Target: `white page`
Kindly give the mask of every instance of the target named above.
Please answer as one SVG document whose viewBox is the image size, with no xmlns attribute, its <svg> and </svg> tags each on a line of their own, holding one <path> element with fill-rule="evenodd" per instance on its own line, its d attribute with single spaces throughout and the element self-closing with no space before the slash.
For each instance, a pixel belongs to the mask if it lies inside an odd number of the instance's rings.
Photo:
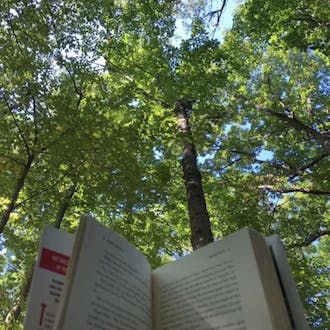
<svg viewBox="0 0 330 330">
<path fill-rule="evenodd" d="M 153 272 L 153 290 L 154 306 L 153 313 L 155 330 L 189 330 L 193 329 L 206 330 L 210 329 L 215 330 L 287 330 L 291 329 L 290 324 L 277 280 L 271 257 L 264 240 L 260 237 L 258 244 L 265 249 L 269 263 L 265 266 L 269 268 L 266 274 L 272 282 L 273 291 L 277 292 L 276 298 L 278 306 L 274 309 L 279 320 L 274 320 L 273 309 L 276 303 L 269 298 L 270 290 L 264 290 L 265 274 L 261 277 L 259 271 L 260 264 L 256 262 L 255 249 L 251 241 L 251 232 L 246 228 L 221 240 L 208 245 L 181 259 L 158 269 Z M 261 256 L 262 262 L 266 262 L 265 257 Z"/>
<path fill-rule="evenodd" d="M 305 317 L 303 304 L 302 303 L 289 265 L 284 247 L 279 236 L 277 235 L 273 235 L 266 238 L 267 243 L 271 248 L 272 253 L 281 282 L 285 297 L 288 308 L 290 312 L 290 316 L 292 320 L 294 330 L 309 330 L 310 328 Z"/>
<path fill-rule="evenodd" d="M 27 311 L 24 324 L 24 330 L 35 330 L 52 329 L 54 325 L 55 316 L 58 308 L 59 302 L 63 287 L 66 270 L 72 250 L 74 241 L 74 236 L 50 226 L 46 226 L 42 235 L 39 247 L 39 252 L 34 269 L 30 292 L 28 300 Z"/>
<path fill-rule="evenodd" d="M 147 259 L 131 244 L 118 234 L 93 220 L 88 219 L 85 223 L 85 230 L 79 251 L 78 258 L 70 280 L 67 299 L 63 303 L 63 312 L 56 328 L 62 330 L 83 329 L 118 329 L 147 330 L 151 329 L 151 270 Z"/>
</svg>

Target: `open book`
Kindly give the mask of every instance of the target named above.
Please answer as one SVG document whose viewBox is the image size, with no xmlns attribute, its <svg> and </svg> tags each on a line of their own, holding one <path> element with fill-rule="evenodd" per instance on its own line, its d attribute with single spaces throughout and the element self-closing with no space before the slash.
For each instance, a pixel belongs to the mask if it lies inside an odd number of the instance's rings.
<svg viewBox="0 0 330 330">
<path fill-rule="evenodd" d="M 41 243 L 39 255 L 33 279 L 24 329 L 29 330 L 43 329 L 80 330 L 88 329 L 159 330 L 189 330 L 193 329 L 208 330 L 280 330 L 293 329 L 300 330 L 309 329 L 304 316 L 303 308 L 295 287 L 283 248 L 278 238 L 274 237 L 267 240 L 260 234 L 250 229 L 243 229 L 175 261 L 152 271 L 146 257 L 131 244 L 118 234 L 99 223 L 89 216 L 83 216 L 76 237 L 47 227 Z M 62 247 L 62 251 L 57 251 L 54 245 L 48 246 L 47 241 L 51 237 Z M 69 244 L 73 244 L 73 251 L 69 251 Z M 64 245 L 68 247 L 67 251 L 63 250 Z"/>
</svg>

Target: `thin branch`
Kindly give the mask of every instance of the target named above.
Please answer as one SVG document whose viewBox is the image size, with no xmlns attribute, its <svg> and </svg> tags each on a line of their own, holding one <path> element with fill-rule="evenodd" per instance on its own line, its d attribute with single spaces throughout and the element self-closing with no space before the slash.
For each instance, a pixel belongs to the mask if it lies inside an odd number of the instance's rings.
<svg viewBox="0 0 330 330">
<path fill-rule="evenodd" d="M 75 181 L 69 188 L 66 193 L 58 211 L 56 215 L 56 220 L 54 224 L 54 227 L 59 229 L 60 228 L 64 218 L 64 216 L 69 207 L 77 188 L 77 184 Z"/>
<path fill-rule="evenodd" d="M 297 9 L 297 15 L 295 16 L 290 17 L 290 19 L 285 22 L 290 22 L 291 20 L 298 21 L 306 21 L 314 24 L 314 26 L 326 27 L 330 26 L 330 21 L 326 21 L 319 18 L 314 17 L 308 13 L 300 9 Z"/>
<path fill-rule="evenodd" d="M 290 109 L 282 98 L 276 95 L 276 94 L 273 90 L 273 88 L 270 76 L 267 76 L 267 85 L 271 95 L 272 95 L 275 108 L 276 108 L 277 101 L 281 107 L 284 112 L 280 112 L 261 106 L 257 106 L 258 109 L 261 110 L 287 124 L 291 128 L 299 132 L 304 133 L 311 138 L 317 141 L 322 145 L 325 152 L 330 156 L 330 133 L 326 131 L 318 131 L 307 125 L 306 125 L 296 117 L 294 112 Z"/>
<path fill-rule="evenodd" d="M 26 138 L 22 130 L 16 117 L 10 104 L 7 98 L 5 96 L 3 97 L 8 108 L 10 114 L 13 119 L 15 125 L 18 130 L 20 136 L 25 146 L 27 153 L 27 154 L 29 157 L 33 154 Z"/>
<path fill-rule="evenodd" d="M 236 163 L 241 161 L 242 158 L 239 157 L 239 158 L 233 160 L 224 166 L 221 166 L 223 167 L 210 171 L 213 172 L 218 172 L 222 173 L 223 172 L 228 168 L 232 166 Z"/>
<path fill-rule="evenodd" d="M 311 137 L 317 141 L 321 142 L 323 144 L 329 143 L 329 141 L 330 137 L 328 133 L 324 132 L 319 132 L 308 126 L 303 123 L 293 115 L 294 116 L 292 116 L 269 109 L 265 109 L 269 114 L 288 124 L 291 128 L 293 128 L 297 131 L 306 133 L 309 137 Z"/>
<path fill-rule="evenodd" d="M 16 183 L 14 190 L 9 202 L 1 216 L 0 221 L 0 233 L 3 233 L 3 231 L 6 226 L 10 216 L 14 209 L 15 209 L 16 203 L 22 190 L 24 186 L 25 181 L 31 167 L 34 160 L 34 156 L 33 154 L 28 156 L 27 162 L 24 167 L 22 172 Z"/>
<path fill-rule="evenodd" d="M 290 112 L 287 114 L 278 112 L 271 109 L 262 107 L 258 107 L 258 108 L 275 117 L 281 121 L 286 123 L 289 127 L 294 129 L 300 132 L 304 132 L 308 136 L 321 143 L 326 154 L 330 155 L 330 134 L 326 132 L 320 132 L 306 125 L 299 120 L 295 117 L 294 113 Z"/>
<path fill-rule="evenodd" d="M 216 17 L 216 21 L 215 28 L 219 27 L 221 18 L 223 15 L 225 8 L 227 4 L 227 0 L 223 0 L 220 8 L 216 10 L 210 12 L 206 14 L 206 17 L 209 17 L 210 21 L 215 15 Z"/>
<path fill-rule="evenodd" d="M 36 116 L 37 118 L 37 111 L 36 100 L 35 98 L 30 91 L 28 91 L 28 95 L 32 98 L 34 122 L 34 131 L 35 129 L 34 138 L 34 144 L 33 142 L 34 148 L 37 144 L 38 140 L 38 130 Z M 9 104 L 9 102 L 5 97 L 5 101 L 7 105 L 10 110 L 11 114 L 14 119 L 15 124 L 19 131 L 22 139 L 23 139 L 28 155 L 31 156 L 32 154 L 30 147 L 28 145 L 27 141 L 24 136 L 21 129 L 20 128 L 17 121 L 14 117 L 14 115 L 12 109 Z M 12 20 L 9 17 L 7 21 L 10 27 L 10 30 L 13 35 L 18 48 L 21 54 L 23 54 L 23 49 L 21 45 L 15 30 Z"/>
<path fill-rule="evenodd" d="M 293 188 L 287 188 L 283 189 L 274 187 L 276 186 L 270 185 L 261 185 L 257 188 L 261 190 L 266 190 L 276 192 L 285 194 L 288 193 L 293 193 L 298 192 L 306 194 L 319 195 L 330 195 L 330 191 L 318 190 L 311 189 Z"/>
<path fill-rule="evenodd" d="M 25 166 L 25 163 L 24 162 L 17 159 L 13 157 L 0 153 L 0 157 L 5 158 L 14 162 L 18 164 L 18 165 Z"/>
<path fill-rule="evenodd" d="M 22 307 L 26 301 L 28 295 L 30 291 L 32 278 L 34 267 L 34 262 L 30 267 L 25 274 L 24 281 L 22 284 L 20 292 L 15 304 L 13 308 L 8 313 L 6 319 L 6 323 L 10 323 L 13 319 L 17 321 L 22 311 Z M 77 183 L 73 183 L 71 187 L 69 188 L 65 197 L 56 216 L 56 221 L 54 225 L 55 228 L 60 228 L 61 223 L 73 197 L 73 195 L 76 190 Z"/>
<path fill-rule="evenodd" d="M 273 218 L 275 217 L 275 213 L 276 213 L 279 206 L 283 205 L 283 202 L 281 205 L 280 200 L 282 199 L 278 198 L 275 198 L 277 199 L 272 198 L 272 199 L 274 203 L 273 203 L 271 211 L 272 217 Z M 269 225 L 271 226 L 271 219 Z"/>
<path fill-rule="evenodd" d="M 301 167 L 300 170 L 301 171 L 303 172 L 307 170 L 307 169 L 311 169 L 313 167 L 318 163 L 329 156 L 329 155 L 325 153 L 315 158 L 304 166 Z"/>
<path fill-rule="evenodd" d="M 32 279 L 34 267 L 35 263 L 33 262 L 25 273 L 23 283 L 22 283 L 18 298 L 16 300 L 15 304 L 7 314 L 6 319 L 5 317 L 5 322 L 9 327 L 9 324 L 13 322 L 14 320 L 17 321 L 21 313 L 22 309 L 23 306 L 27 299 L 30 290 Z"/>
<path fill-rule="evenodd" d="M 7 22 L 10 28 L 10 30 L 14 37 L 14 39 L 16 43 L 21 54 L 23 54 L 22 48 L 17 35 L 15 31 L 15 29 L 13 25 L 12 21 L 8 16 L 8 18 Z M 9 7 L 8 10 L 9 12 Z"/>
<path fill-rule="evenodd" d="M 33 146 L 36 147 L 38 142 L 39 133 L 37 119 L 37 103 L 35 97 L 30 93 L 29 92 L 31 99 L 32 97 L 32 101 L 34 124 L 34 137 Z"/>
<path fill-rule="evenodd" d="M 231 150 L 230 152 L 238 154 L 252 158 L 255 163 L 262 164 L 266 164 L 272 167 L 283 170 L 289 175 L 294 175 L 298 173 L 299 171 L 298 169 L 287 162 L 285 161 L 270 161 L 257 159 L 255 153 L 245 152 L 247 151 L 235 150 Z"/>
<path fill-rule="evenodd" d="M 60 183 L 64 181 L 62 180 L 67 177 L 68 177 L 69 174 L 76 170 L 75 168 L 72 169 L 66 172 L 61 176 L 52 184 L 41 190 L 37 192 L 32 192 L 30 195 L 30 197 L 25 199 L 20 202 L 15 204 L 15 208 L 21 207 L 23 205 L 30 200 L 32 200 L 36 197 L 39 196 L 44 193 L 51 190 L 55 187 Z"/>
<path fill-rule="evenodd" d="M 317 240 L 318 240 L 322 237 L 328 235 L 330 235 L 330 229 L 324 229 L 326 230 L 321 230 L 316 232 L 308 237 L 307 238 L 304 242 L 293 244 L 289 245 L 288 248 L 297 248 L 306 247 L 310 245 Z"/>
<path fill-rule="evenodd" d="M 255 153 L 238 150 L 230 150 L 230 152 L 242 155 L 253 159 L 254 162 L 261 164 L 266 164 L 270 166 L 275 168 L 284 170 L 289 176 L 290 174 L 290 180 L 291 180 L 296 177 L 302 175 L 306 170 L 310 169 L 316 165 L 321 161 L 329 156 L 328 154 L 324 153 L 316 157 L 312 160 L 306 164 L 300 167 L 296 167 L 287 162 L 283 160 L 279 161 L 273 160 L 274 161 L 261 160 L 256 158 Z"/>
<path fill-rule="evenodd" d="M 76 94 L 77 94 L 78 98 L 76 106 L 76 110 L 78 110 L 81 102 L 84 96 L 82 92 L 80 86 L 79 88 L 75 78 L 73 74 L 68 66 L 62 58 L 58 58 L 59 61 L 62 66 L 64 67 L 68 74 L 71 80 Z"/>
<path fill-rule="evenodd" d="M 62 66 L 64 67 L 68 74 L 72 82 L 74 90 L 78 97 L 77 103 L 76 106 L 76 110 L 78 110 L 81 102 L 84 96 L 82 91 L 80 87 L 79 87 L 75 78 L 71 70 L 62 58 L 62 57 L 59 52 L 59 57 L 58 55 L 57 59 Z M 57 29 L 58 31 L 54 18 L 53 13 L 49 4 L 47 3 L 48 10 L 51 18 L 51 23 L 54 33 L 56 44 L 59 50 L 63 49 L 62 48 L 59 41 L 58 36 Z"/>
<path fill-rule="evenodd" d="M 117 73 L 118 73 L 128 81 L 133 84 L 135 89 L 150 100 L 155 102 L 165 107 L 166 108 L 170 108 L 173 107 L 161 99 L 157 98 L 153 95 L 142 88 L 138 86 L 137 81 L 136 83 L 135 79 L 128 75 L 119 67 L 115 64 L 110 61 L 105 55 L 104 57 L 108 65 L 115 69 Z M 138 68 L 142 71 L 146 71 L 141 69 L 143 68 Z"/>
</svg>

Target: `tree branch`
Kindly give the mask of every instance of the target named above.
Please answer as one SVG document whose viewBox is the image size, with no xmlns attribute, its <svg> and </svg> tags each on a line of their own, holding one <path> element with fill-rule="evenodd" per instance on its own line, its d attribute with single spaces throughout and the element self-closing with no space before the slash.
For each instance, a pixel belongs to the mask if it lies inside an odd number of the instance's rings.
<svg viewBox="0 0 330 330">
<path fill-rule="evenodd" d="M 133 84 L 134 84 L 134 88 L 139 92 L 145 97 L 146 97 L 150 100 L 148 101 L 153 101 L 165 107 L 166 108 L 171 108 L 171 105 L 167 103 L 163 100 L 159 98 L 156 97 L 142 88 L 138 86 L 137 81 L 136 83 L 135 79 L 128 75 L 119 67 L 111 61 L 108 57 L 104 56 L 104 57 L 106 61 L 107 65 L 111 66 L 115 71 L 123 77 L 124 77 L 126 81 L 128 81 Z M 142 73 L 146 70 L 138 67 L 141 71 Z"/>
<path fill-rule="evenodd" d="M 5 158 L 14 162 L 18 164 L 18 165 L 25 166 L 25 164 L 22 160 L 21 162 L 20 160 L 10 156 L 0 153 L 0 157 Z"/>
<path fill-rule="evenodd" d="M 48 191 L 49 191 L 55 187 L 60 183 L 64 181 L 62 180 L 65 179 L 71 173 L 77 169 L 71 169 L 66 172 L 56 180 L 53 184 L 49 185 L 45 188 L 37 192 L 32 192 L 30 195 L 30 197 L 23 200 L 18 203 L 15 204 L 15 208 L 21 207 L 23 205 L 30 200 L 32 200 L 36 197 Z"/>
<path fill-rule="evenodd" d="M 261 190 L 266 190 L 276 192 L 285 194 L 286 193 L 293 193 L 298 192 L 306 194 L 319 195 L 330 195 L 330 191 L 318 190 L 311 189 L 293 188 L 287 188 L 283 189 L 274 187 L 276 186 L 270 185 L 261 185 L 257 188 Z"/>
<path fill-rule="evenodd" d="M 303 165 L 300 169 L 301 172 L 307 171 L 305 170 L 310 169 L 313 167 L 318 163 L 329 156 L 329 155 L 325 153 L 315 158 L 304 166 Z"/>
<path fill-rule="evenodd" d="M 60 51 L 62 48 L 59 41 L 58 34 L 58 29 L 55 23 L 54 16 L 51 8 L 49 4 L 47 3 L 49 14 L 51 18 L 50 23 L 53 29 L 56 43 L 57 47 L 59 50 L 59 54 L 57 57 L 57 59 L 67 72 L 72 82 L 74 90 L 78 98 L 76 106 L 76 110 L 78 110 L 81 102 L 84 96 L 82 91 L 80 87 L 79 87 L 75 78 L 71 70 L 65 61 L 62 57 L 60 53 Z"/>
<path fill-rule="evenodd" d="M 24 145 L 28 156 L 31 157 L 33 153 L 32 152 L 28 142 L 23 132 L 15 115 L 13 112 L 14 109 L 11 107 L 9 102 L 7 98 L 4 95 L 4 99 L 7 106 L 10 114 L 19 133 L 19 135 Z"/>
<path fill-rule="evenodd" d="M 275 117 L 281 121 L 286 123 L 289 127 L 294 129 L 300 132 L 304 132 L 308 136 L 319 142 L 323 147 L 324 150 L 327 155 L 330 155 L 330 134 L 326 132 L 319 132 L 312 128 L 306 125 L 296 118 L 292 112 L 290 112 L 290 114 L 281 113 L 267 108 L 260 107 L 260 109 L 265 111 L 267 113 Z"/>
<path fill-rule="evenodd" d="M 306 164 L 300 167 L 296 167 L 287 162 L 283 160 L 277 161 L 279 160 L 274 160 L 270 161 L 257 159 L 255 155 L 255 153 L 238 150 L 230 150 L 230 152 L 245 156 L 253 159 L 254 162 L 261 164 L 266 164 L 272 167 L 283 170 L 288 176 L 289 174 L 291 180 L 296 177 L 302 175 L 306 170 L 310 169 L 316 165 L 321 161 L 329 156 L 328 154 L 324 153 L 316 157 L 312 160 Z"/>
<path fill-rule="evenodd" d="M 37 103 L 35 97 L 30 93 L 29 92 L 31 99 L 32 97 L 32 107 L 33 111 L 34 127 L 34 139 L 33 143 L 34 149 L 37 146 L 39 134 L 37 118 Z"/>
<path fill-rule="evenodd" d="M 22 307 L 26 301 L 31 287 L 32 277 L 34 268 L 34 264 L 32 264 L 25 274 L 24 281 L 21 287 L 20 293 L 15 305 L 7 315 L 6 318 L 6 323 L 9 324 L 13 320 L 17 321 L 22 311 Z M 67 210 L 69 206 L 73 196 L 76 189 L 77 184 L 73 183 L 71 187 L 68 190 L 66 195 L 64 199 L 56 216 L 56 221 L 54 225 L 55 228 L 60 228 L 64 215 Z"/>
<path fill-rule="evenodd" d="M 225 170 L 232 166 L 236 163 L 241 161 L 242 158 L 240 157 L 237 158 L 231 161 L 227 164 L 225 165 L 220 168 L 215 169 L 208 172 L 217 172 L 224 173 Z"/>
<path fill-rule="evenodd" d="M 255 163 L 264 164 L 266 164 L 272 167 L 283 170 L 284 171 L 289 175 L 295 175 L 297 174 L 299 170 L 298 169 L 287 162 L 283 161 L 275 161 L 277 160 L 270 161 L 257 159 L 255 153 L 248 152 L 239 150 L 231 150 L 230 152 L 242 155 L 247 157 L 252 158 Z"/>
<path fill-rule="evenodd" d="M 326 229 L 324 230 L 320 230 L 311 235 L 304 241 L 303 242 L 289 245 L 288 248 L 297 248 L 306 247 L 310 245 L 317 240 L 324 236 L 329 235 L 330 235 L 330 229 Z"/>
<path fill-rule="evenodd" d="M 327 27 L 330 25 L 330 21 L 326 21 L 319 18 L 315 17 L 308 13 L 300 9 L 297 9 L 297 15 L 295 16 L 291 16 L 289 20 L 286 21 L 289 22 L 290 20 L 301 21 L 306 21 L 313 24 L 313 26 Z"/>
<path fill-rule="evenodd" d="M 227 0 L 223 0 L 221 5 L 219 9 L 212 11 L 206 14 L 206 17 L 209 17 L 210 21 L 215 15 L 216 17 L 216 21 L 215 28 L 219 27 L 221 18 L 223 15 L 225 8 L 227 4 Z"/>
<path fill-rule="evenodd" d="M 15 31 L 15 29 L 13 25 L 12 19 L 8 17 L 7 22 L 10 28 L 10 30 L 13 35 L 15 41 L 19 50 L 21 53 L 22 55 L 23 53 L 22 48 L 17 35 Z M 9 9 L 8 7 L 8 11 L 9 13 Z"/>
<path fill-rule="evenodd" d="M 36 146 L 38 141 L 38 137 L 37 116 L 37 111 L 36 100 L 28 88 L 28 94 L 32 99 L 32 108 L 34 120 L 34 141 L 33 146 Z M 31 156 L 32 154 L 31 149 L 28 144 L 21 129 L 18 124 L 18 122 L 14 115 L 13 111 L 14 109 L 10 106 L 9 102 L 5 97 L 5 101 L 14 120 L 15 124 L 19 131 L 21 137 L 24 142 L 28 155 Z M 21 54 L 23 54 L 23 49 L 20 42 L 15 30 L 12 20 L 12 19 L 8 18 L 7 22 L 10 27 L 10 30 L 13 35 L 18 48 Z"/>
<path fill-rule="evenodd" d="M 5 323 L 9 326 L 13 321 L 13 320 L 17 321 L 21 313 L 22 309 L 22 307 L 26 301 L 30 290 L 32 279 L 34 267 L 35 263 L 33 263 L 25 273 L 23 282 L 20 291 L 19 296 L 16 301 L 15 305 L 12 308 L 7 314 L 6 318 L 5 319 Z"/>
<path fill-rule="evenodd" d="M 24 167 L 22 172 L 16 183 L 12 196 L 9 203 L 6 207 L 0 219 L 0 233 L 3 233 L 8 221 L 11 214 L 15 208 L 16 207 L 16 203 L 22 190 L 24 186 L 25 181 L 31 167 L 34 160 L 34 156 L 33 154 L 28 156 L 27 162 Z"/>
<path fill-rule="evenodd" d="M 73 197 L 74 193 L 76 192 L 77 184 L 75 181 L 69 188 L 66 193 L 58 211 L 56 215 L 56 220 L 54 224 L 54 227 L 59 229 L 60 228 L 66 212 L 69 207 Z"/>
</svg>

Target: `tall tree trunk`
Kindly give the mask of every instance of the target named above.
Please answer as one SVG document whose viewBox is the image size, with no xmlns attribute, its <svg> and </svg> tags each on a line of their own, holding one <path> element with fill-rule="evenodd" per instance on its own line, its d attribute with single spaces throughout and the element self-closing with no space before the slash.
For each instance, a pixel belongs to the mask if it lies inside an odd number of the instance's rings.
<svg viewBox="0 0 330 330">
<path fill-rule="evenodd" d="M 58 229 L 61 227 L 62 222 L 64 218 L 65 213 L 67 210 L 69 206 L 75 192 L 76 191 L 77 183 L 73 183 L 69 188 L 66 193 L 66 194 L 58 211 L 56 217 L 54 224 L 54 227 Z"/>
<path fill-rule="evenodd" d="M 24 281 L 22 284 L 19 296 L 17 299 L 15 304 L 12 309 L 8 313 L 5 319 L 5 322 L 8 326 L 14 322 L 12 321 L 17 321 L 21 313 L 22 309 L 22 307 L 26 301 L 28 296 L 31 284 L 34 266 L 34 262 L 26 272 L 24 277 Z"/>
<path fill-rule="evenodd" d="M 16 184 L 13 194 L 9 203 L 2 216 L 1 215 L 0 226 L 0 233 L 3 233 L 5 227 L 9 219 L 10 215 L 13 211 L 15 208 L 16 203 L 20 193 L 24 186 L 25 180 L 34 160 L 34 156 L 35 155 L 31 154 L 28 157 L 27 162 L 24 166 L 23 170 Z"/>
<path fill-rule="evenodd" d="M 17 299 L 15 304 L 12 309 L 8 313 L 4 322 L 9 325 L 14 321 L 17 321 L 21 313 L 23 305 L 25 304 L 29 293 L 32 280 L 33 273 L 34 267 L 34 262 L 30 268 L 26 271 L 23 284 L 22 285 L 19 296 Z M 55 222 L 54 223 L 54 227 L 59 229 L 63 221 L 66 212 L 70 205 L 70 203 L 76 190 L 77 183 L 73 183 L 66 193 L 63 200 L 57 213 Z"/>
<path fill-rule="evenodd" d="M 176 102 L 175 113 L 177 117 L 178 125 L 178 129 L 183 139 L 183 149 L 182 162 L 183 176 L 185 184 L 191 233 L 191 243 L 194 250 L 213 242 L 213 235 L 211 230 L 211 226 L 205 200 L 202 184 L 202 178 L 197 163 L 197 154 L 195 146 L 193 142 L 192 136 L 189 125 L 189 115 L 192 110 L 192 102 L 181 100 Z"/>
</svg>

